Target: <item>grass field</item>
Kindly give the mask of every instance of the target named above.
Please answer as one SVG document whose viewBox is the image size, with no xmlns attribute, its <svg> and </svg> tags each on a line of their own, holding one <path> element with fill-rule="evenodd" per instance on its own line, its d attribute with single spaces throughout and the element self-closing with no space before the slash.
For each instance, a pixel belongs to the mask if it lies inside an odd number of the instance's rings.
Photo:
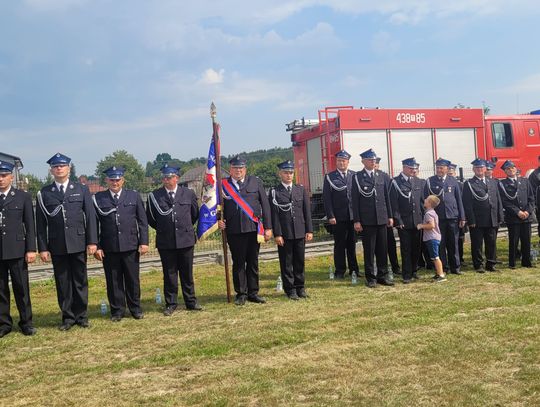
<svg viewBox="0 0 540 407">
<path fill-rule="evenodd" d="M 163 284 L 158 271 L 141 275 L 145 320 L 127 318 L 117 324 L 99 314 L 99 301 L 106 296 L 104 278 L 90 280 L 90 329 L 75 327 L 66 333 L 56 330 L 60 319 L 53 281 L 32 284 L 32 298 L 37 336 L 28 338 L 16 331 L 0 340 L 0 405 L 127 406 L 151 405 L 166 406 L 194 405 L 251 406 L 315 405 L 424 406 L 540 406 L 540 270 L 536 268 L 483 274 L 468 272 L 461 276 L 451 276 L 446 283 L 431 283 L 427 271 L 419 283 L 369 290 L 361 284 L 352 287 L 349 281 L 328 281 L 329 257 L 308 260 L 307 286 L 311 299 L 293 303 L 274 291 L 278 270 L 277 262 L 261 264 L 261 293 L 270 300 L 264 305 L 250 304 L 238 308 L 225 302 L 223 273 L 220 267 L 199 267 L 195 270 L 197 294 L 206 311 L 197 313 L 180 311 L 167 319 L 154 301 L 155 290 Z"/>
</svg>

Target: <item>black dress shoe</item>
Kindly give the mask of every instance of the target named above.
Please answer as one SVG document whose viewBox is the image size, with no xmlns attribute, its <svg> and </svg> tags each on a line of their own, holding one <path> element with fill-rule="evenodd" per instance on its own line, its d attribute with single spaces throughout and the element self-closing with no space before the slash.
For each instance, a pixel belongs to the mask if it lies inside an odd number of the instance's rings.
<svg viewBox="0 0 540 407">
<path fill-rule="evenodd" d="M 27 326 L 20 329 L 22 330 L 23 335 L 28 336 L 32 336 L 36 334 L 37 333 L 37 329 L 32 326 Z"/>
<path fill-rule="evenodd" d="M 474 270 L 478 273 L 485 273 L 485 272 L 484 268 L 481 267 Z"/>
<path fill-rule="evenodd" d="M 403 282 L 403 284 L 409 284 L 413 281 L 410 279 L 404 279 Z"/>
<path fill-rule="evenodd" d="M 139 320 L 144 318 L 144 314 L 141 312 L 137 313 L 134 313 L 132 314 L 133 318 Z"/>
<path fill-rule="evenodd" d="M 388 279 L 382 279 L 384 280 L 379 280 L 378 283 L 385 286 L 394 286 L 394 282 L 392 280 Z"/>
<path fill-rule="evenodd" d="M 72 323 L 63 323 L 57 328 L 61 331 L 67 331 L 71 329 L 73 325 Z"/>
<path fill-rule="evenodd" d="M 5 329 L 0 329 L 0 338 L 1 338 L 7 335 L 11 332 L 11 329 L 7 328 L 3 328 Z"/>
<path fill-rule="evenodd" d="M 306 289 L 299 289 L 301 290 L 297 290 L 297 296 L 300 298 L 304 298 L 304 299 L 309 297 L 305 290 Z"/>
<path fill-rule="evenodd" d="M 116 315 L 114 316 L 112 316 L 111 319 L 112 322 L 118 322 L 122 320 L 122 316 Z"/>
<path fill-rule="evenodd" d="M 185 308 L 190 311 L 202 311 L 203 309 L 203 308 L 200 304 L 196 303 L 194 304 Z"/>
<path fill-rule="evenodd" d="M 375 288 L 377 284 L 375 281 L 367 281 L 366 284 L 367 287 L 370 288 Z"/>
<path fill-rule="evenodd" d="M 89 320 L 79 320 L 81 321 L 77 321 L 76 324 L 82 328 L 88 328 L 90 325 L 88 321 Z"/>
<path fill-rule="evenodd" d="M 242 295 L 236 297 L 234 303 L 236 304 L 234 305 L 242 306 L 244 305 L 246 301 L 246 297 Z"/>
<path fill-rule="evenodd" d="M 460 269 L 454 269 L 456 270 L 451 270 L 451 274 L 460 275 L 462 275 L 463 274 Z"/>
<path fill-rule="evenodd" d="M 178 306 L 167 306 L 163 312 L 164 316 L 171 316 L 175 311 L 177 307 Z"/>
<path fill-rule="evenodd" d="M 254 295 L 250 296 L 249 295 L 247 300 L 250 302 L 252 302 L 262 304 L 266 303 L 266 299 L 265 298 L 260 296 L 256 294 Z"/>
<path fill-rule="evenodd" d="M 486 269 L 486 271 L 490 272 L 494 272 L 499 271 L 493 266 L 487 266 Z"/>
<path fill-rule="evenodd" d="M 288 294 L 287 295 L 287 296 L 290 300 L 297 301 L 301 298 L 297 295 L 297 293 L 296 292 L 292 292 Z"/>
<path fill-rule="evenodd" d="M 344 280 L 345 278 L 344 274 L 335 274 L 335 277 L 333 278 L 340 280 Z"/>
</svg>

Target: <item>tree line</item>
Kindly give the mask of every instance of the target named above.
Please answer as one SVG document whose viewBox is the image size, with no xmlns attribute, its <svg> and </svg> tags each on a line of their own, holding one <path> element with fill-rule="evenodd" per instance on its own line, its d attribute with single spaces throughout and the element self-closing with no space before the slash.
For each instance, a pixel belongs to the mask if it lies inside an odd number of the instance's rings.
<svg viewBox="0 0 540 407">
<path fill-rule="evenodd" d="M 97 163 L 95 173 L 90 175 L 84 175 L 89 182 L 98 182 L 101 186 L 106 186 L 104 170 L 114 165 L 126 167 L 125 180 L 125 188 L 134 189 L 141 192 L 148 192 L 159 186 L 161 182 L 160 169 L 165 163 L 181 168 L 180 175 L 200 166 L 206 165 L 207 157 L 192 158 L 186 161 L 175 158 L 168 153 L 159 153 L 153 161 L 147 162 L 145 167 L 131 154 L 125 150 L 118 150 L 106 156 Z M 279 182 L 277 174 L 277 164 L 286 160 L 293 160 L 292 147 L 286 148 L 276 147 L 269 149 L 264 149 L 248 152 L 238 153 L 247 159 L 248 165 L 248 174 L 255 175 L 261 178 L 264 184 L 268 186 L 273 185 Z M 53 179 L 49 173 L 45 179 L 32 174 L 23 174 L 22 177 L 25 181 L 25 189 L 34 196 L 43 186 L 51 183 Z M 228 169 L 228 161 L 237 154 L 226 156 L 222 156 L 221 160 L 223 169 Z M 78 180 L 76 166 L 72 165 L 70 180 L 74 181 Z"/>
</svg>

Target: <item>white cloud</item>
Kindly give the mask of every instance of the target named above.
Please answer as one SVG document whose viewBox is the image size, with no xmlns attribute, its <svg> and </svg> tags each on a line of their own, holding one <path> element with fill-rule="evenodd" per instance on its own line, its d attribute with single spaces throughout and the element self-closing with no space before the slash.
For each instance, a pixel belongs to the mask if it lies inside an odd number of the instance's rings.
<svg viewBox="0 0 540 407">
<path fill-rule="evenodd" d="M 384 31 L 380 31 L 373 36 L 372 41 L 372 48 L 377 54 L 382 55 L 391 55 L 400 49 L 400 44 L 399 40 L 393 38 L 390 33 Z"/>
<path fill-rule="evenodd" d="M 202 84 L 209 85 L 213 85 L 222 83 L 224 78 L 224 74 L 225 70 L 221 69 L 217 71 L 211 68 L 210 68 L 206 70 L 205 70 L 199 82 Z"/>
</svg>

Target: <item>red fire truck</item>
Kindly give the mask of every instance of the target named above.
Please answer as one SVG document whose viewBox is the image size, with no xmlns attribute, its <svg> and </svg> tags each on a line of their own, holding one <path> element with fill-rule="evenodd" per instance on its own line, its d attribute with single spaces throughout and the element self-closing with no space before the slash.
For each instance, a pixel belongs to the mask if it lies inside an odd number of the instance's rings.
<svg viewBox="0 0 540 407">
<path fill-rule="evenodd" d="M 537 166 L 540 150 L 540 115 L 534 114 L 499 116 L 485 116 L 483 109 L 471 108 L 445 109 L 401 109 L 355 108 L 350 105 L 320 109 L 316 120 L 295 120 L 286 126 L 291 133 L 296 170 L 297 182 L 305 184 L 314 199 L 321 195 L 324 174 L 335 169 L 335 153 L 343 148 L 351 154 L 350 169 L 359 171 L 362 167 L 360 153 L 372 147 L 381 159 L 381 169 L 395 177 L 401 170 L 401 162 L 404 158 L 415 157 L 420 164 L 420 174 L 424 178 L 434 174 L 434 162 L 439 157 L 443 157 L 458 165 L 465 177 L 473 176 L 470 162 L 477 156 L 497 163 L 494 173 L 495 177 L 505 177 L 500 167 L 505 160 L 512 160 L 525 176 Z"/>
</svg>

